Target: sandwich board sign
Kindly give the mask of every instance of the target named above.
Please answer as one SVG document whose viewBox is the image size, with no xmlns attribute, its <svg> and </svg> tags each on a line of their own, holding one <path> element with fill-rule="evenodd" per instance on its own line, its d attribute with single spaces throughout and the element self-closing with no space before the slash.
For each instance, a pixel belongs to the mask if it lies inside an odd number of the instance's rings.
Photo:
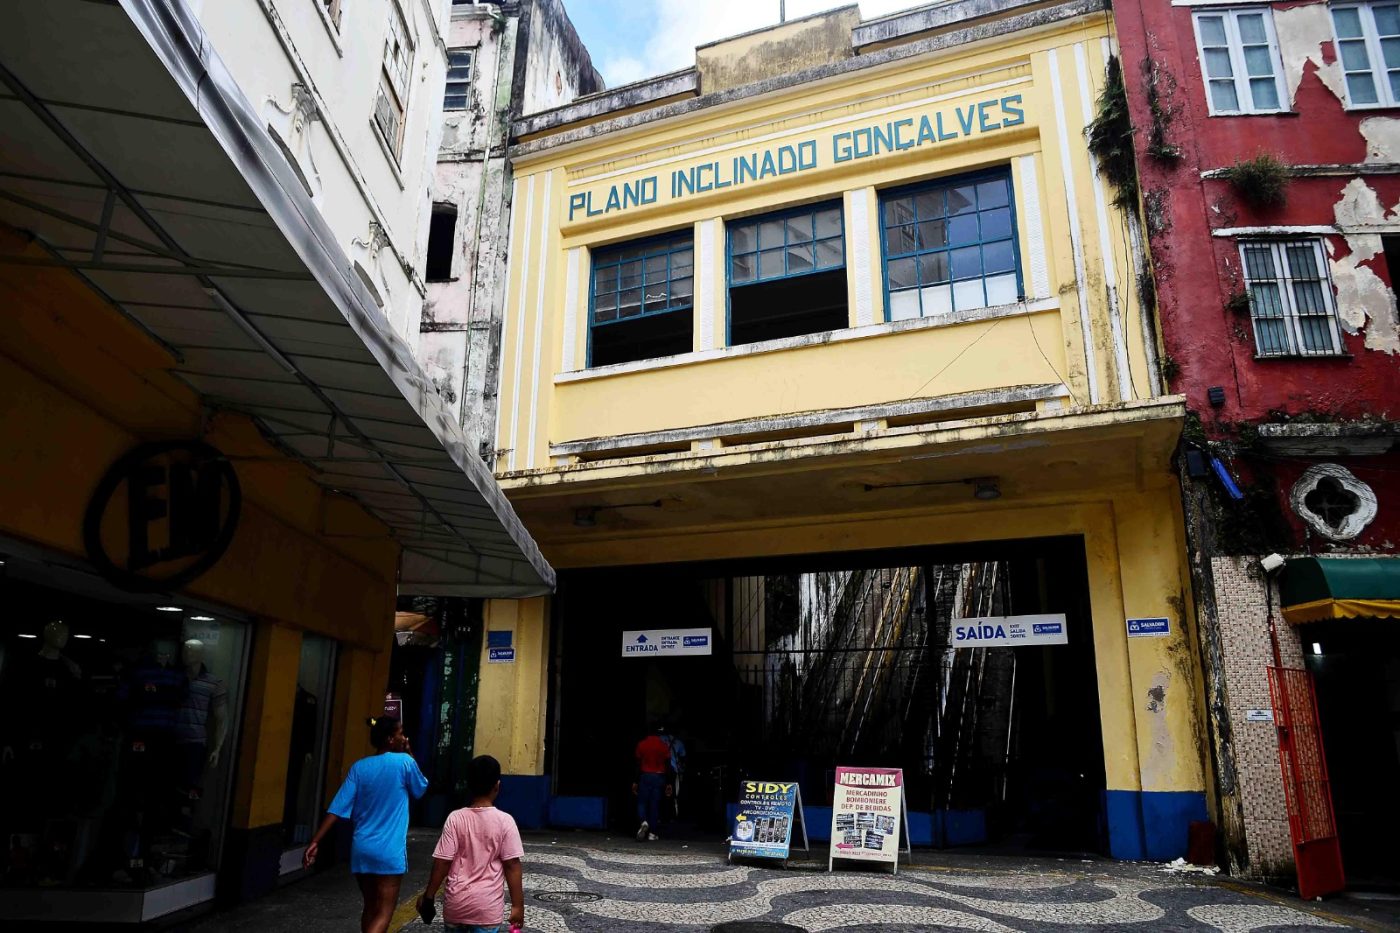
<svg viewBox="0 0 1400 933">
<path fill-rule="evenodd" d="M 789 858 L 795 825 L 801 825 L 803 850 L 810 851 L 799 785 L 795 782 L 743 781 L 741 785 L 739 803 L 731 837 L 729 856 L 783 859 Z"/>
<path fill-rule="evenodd" d="M 896 874 L 902 837 L 904 853 L 912 855 L 907 836 L 908 823 L 907 806 L 903 792 L 902 769 L 845 767 L 840 765 L 836 770 L 832 809 L 832 824 L 828 866 L 830 872 L 836 859 L 890 864 Z"/>
</svg>

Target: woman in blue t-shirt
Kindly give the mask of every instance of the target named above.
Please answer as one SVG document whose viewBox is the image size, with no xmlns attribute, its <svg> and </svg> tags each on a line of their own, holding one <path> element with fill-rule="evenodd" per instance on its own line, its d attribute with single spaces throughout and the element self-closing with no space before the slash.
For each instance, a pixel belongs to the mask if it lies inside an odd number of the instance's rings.
<svg viewBox="0 0 1400 933">
<path fill-rule="evenodd" d="M 407 869 L 408 799 L 421 797 L 429 785 L 409 752 L 409 743 L 397 718 L 383 717 L 371 721 L 371 740 L 378 753 L 354 763 L 305 852 L 303 863 L 306 868 L 314 863 L 320 842 L 339 819 L 354 819 L 351 870 L 359 884 L 364 904 L 361 917 L 361 933 L 386 933 L 397 903 L 402 879 Z"/>
</svg>

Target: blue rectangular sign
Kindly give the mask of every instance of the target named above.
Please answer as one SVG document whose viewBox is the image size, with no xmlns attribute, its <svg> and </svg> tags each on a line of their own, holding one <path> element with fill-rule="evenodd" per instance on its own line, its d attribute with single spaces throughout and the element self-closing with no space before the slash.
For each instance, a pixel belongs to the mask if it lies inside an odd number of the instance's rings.
<svg viewBox="0 0 1400 933">
<path fill-rule="evenodd" d="M 741 792 L 730 845 L 731 856 L 785 859 L 789 857 L 794 824 L 800 804 L 797 782 L 743 781 L 741 785 Z"/>
<path fill-rule="evenodd" d="M 498 648 L 500 647 L 492 647 L 488 649 L 488 663 L 514 663 L 516 659 L 516 650 L 512 647 Z"/>
<path fill-rule="evenodd" d="M 512 646 L 513 642 L 513 631 L 509 630 L 488 630 L 487 635 L 487 644 L 489 648 L 508 648 Z"/>
<path fill-rule="evenodd" d="M 1170 634 L 1170 626 L 1169 619 L 1164 617 L 1155 617 L 1153 618 L 1131 618 L 1127 620 L 1127 632 L 1130 637 L 1159 636 L 1166 636 Z"/>
</svg>

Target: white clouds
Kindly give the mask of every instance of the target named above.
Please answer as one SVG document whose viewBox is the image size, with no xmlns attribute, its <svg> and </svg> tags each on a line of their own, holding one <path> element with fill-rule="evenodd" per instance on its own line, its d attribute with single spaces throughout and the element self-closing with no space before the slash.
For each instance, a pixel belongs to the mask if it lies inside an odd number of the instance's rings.
<svg viewBox="0 0 1400 933">
<path fill-rule="evenodd" d="M 778 21 L 778 0 L 709 0 L 699 3 L 694 0 L 638 0 L 633 15 L 647 18 L 653 25 L 644 48 L 591 48 L 608 86 L 613 87 L 687 67 L 694 63 L 695 46 L 774 24 Z M 860 0 L 861 14 L 866 19 L 926 4 L 929 0 Z M 845 5 L 849 0 L 787 0 L 787 17 L 791 19 Z"/>
</svg>

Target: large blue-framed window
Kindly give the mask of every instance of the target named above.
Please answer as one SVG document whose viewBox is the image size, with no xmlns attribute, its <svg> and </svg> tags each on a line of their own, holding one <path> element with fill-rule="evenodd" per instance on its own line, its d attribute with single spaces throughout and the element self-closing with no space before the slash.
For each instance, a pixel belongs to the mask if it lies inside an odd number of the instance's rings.
<svg viewBox="0 0 1400 933">
<path fill-rule="evenodd" d="M 736 345 L 839 329 L 848 324 L 845 277 L 844 220 L 840 201 L 830 201 L 728 222 L 729 344 Z"/>
<path fill-rule="evenodd" d="M 1012 303 L 1022 296 L 1014 212 L 1010 176 L 1007 170 L 996 170 L 898 189 L 881 194 L 881 210 L 887 316 L 889 320 L 903 320 Z"/>
<path fill-rule="evenodd" d="M 590 311 L 589 366 L 598 366 L 683 353 L 692 349 L 693 265 L 693 234 L 688 231 L 599 249 L 593 253 Z"/>
</svg>

